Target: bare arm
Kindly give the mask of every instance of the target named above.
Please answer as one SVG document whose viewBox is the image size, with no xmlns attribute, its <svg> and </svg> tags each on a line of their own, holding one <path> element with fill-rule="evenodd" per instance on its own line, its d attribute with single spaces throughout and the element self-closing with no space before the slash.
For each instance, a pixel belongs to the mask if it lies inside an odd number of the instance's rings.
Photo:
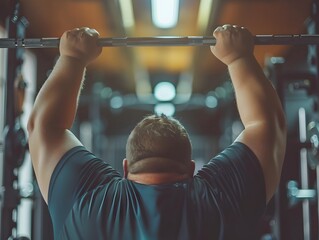
<svg viewBox="0 0 319 240">
<path fill-rule="evenodd" d="M 278 95 L 270 82 L 265 76 L 257 61 L 253 55 L 253 38 L 248 30 L 236 26 L 224 25 L 224 27 L 220 27 L 215 30 L 214 35 L 217 40 L 217 44 L 211 49 L 215 56 L 228 66 L 228 69 L 234 86 L 239 114 L 244 126 L 244 130 L 236 140 L 246 144 L 256 155 L 261 165 L 264 175 L 266 187 L 266 198 L 267 202 L 271 199 L 277 187 L 280 180 L 281 171 L 284 158 L 286 143 L 286 125 L 284 115 Z"/>
<path fill-rule="evenodd" d="M 82 83 L 86 65 L 92 60 L 100 54 L 101 48 L 97 46 L 96 41 L 99 34 L 94 30 L 86 28 L 76 29 L 64 33 L 61 39 L 60 50 L 61 55 L 48 79 L 46 80 L 37 97 L 28 123 L 29 139 L 29 144 L 32 161 L 41 192 L 47 203 L 47 197 L 49 184 L 52 173 L 55 167 L 64 153 L 70 149 L 81 144 L 73 134 L 69 130 L 72 126 L 77 109 L 78 99 Z"/>
</svg>

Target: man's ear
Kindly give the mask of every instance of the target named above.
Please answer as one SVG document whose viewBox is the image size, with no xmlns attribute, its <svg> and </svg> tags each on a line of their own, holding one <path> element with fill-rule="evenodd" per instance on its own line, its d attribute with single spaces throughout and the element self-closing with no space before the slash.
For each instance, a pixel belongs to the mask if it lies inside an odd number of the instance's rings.
<svg viewBox="0 0 319 240">
<path fill-rule="evenodd" d="M 194 176 L 195 168 L 195 161 L 193 160 L 191 160 L 189 166 L 189 172 L 188 173 L 190 177 L 193 177 Z"/>
<path fill-rule="evenodd" d="M 122 162 L 123 164 L 123 170 L 124 178 L 127 178 L 128 172 L 128 161 L 126 158 L 122 160 L 124 161 Z"/>
</svg>

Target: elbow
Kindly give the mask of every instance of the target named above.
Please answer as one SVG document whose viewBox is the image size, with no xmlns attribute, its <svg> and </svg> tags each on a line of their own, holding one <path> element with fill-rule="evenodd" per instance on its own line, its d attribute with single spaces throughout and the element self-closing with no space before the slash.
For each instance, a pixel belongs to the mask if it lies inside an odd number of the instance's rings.
<svg viewBox="0 0 319 240">
<path fill-rule="evenodd" d="M 278 117 L 277 129 L 278 139 L 281 141 L 283 150 L 285 150 L 286 146 L 287 132 L 287 122 L 285 116 L 283 112 L 281 112 L 281 113 Z"/>
<path fill-rule="evenodd" d="M 273 143 L 276 143 L 275 144 L 277 151 L 274 152 L 282 153 L 278 155 L 281 156 L 283 152 L 284 153 L 286 148 L 287 130 L 287 123 L 286 119 L 285 114 L 281 106 L 279 106 L 276 111 L 273 112 L 273 117 L 269 119 L 269 123 L 270 123 L 268 131 L 273 134 L 270 134 L 271 137 L 272 135 Z"/>
<path fill-rule="evenodd" d="M 287 121 L 286 119 L 285 114 L 282 109 L 281 112 L 279 115 L 278 120 L 278 125 L 280 130 L 281 128 L 281 130 L 285 136 L 287 132 Z"/>
<path fill-rule="evenodd" d="M 276 159 L 276 163 L 275 161 L 277 171 L 278 173 L 278 183 L 279 183 L 281 175 L 282 167 L 284 162 L 286 150 L 287 134 L 287 123 L 284 114 L 281 115 L 283 116 L 280 116 L 277 123 L 276 138 L 277 139 L 275 149 L 275 154 L 274 159 Z"/>
<path fill-rule="evenodd" d="M 35 124 L 34 125 L 35 120 L 34 122 L 34 117 L 32 113 L 28 120 L 27 125 L 27 130 L 29 134 L 29 135 L 33 132 Z"/>
<path fill-rule="evenodd" d="M 29 135 L 30 135 L 35 131 L 39 131 L 37 130 L 44 129 L 49 124 L 47 120 L 48 119 L 41 109 L 35 108 L 33 108 L 27 123 L 27 130 Z"/>
<path fill-rule="evenodd" d="M 36 127 L 38 124 L 35 123 L 37 122 L 39 117 L 38 114 L 36 114 L 34 110 L 32 111 L 27 123 L 27 130 L 29 135 L 30 135 L 35 131 Z"/>
</svg>

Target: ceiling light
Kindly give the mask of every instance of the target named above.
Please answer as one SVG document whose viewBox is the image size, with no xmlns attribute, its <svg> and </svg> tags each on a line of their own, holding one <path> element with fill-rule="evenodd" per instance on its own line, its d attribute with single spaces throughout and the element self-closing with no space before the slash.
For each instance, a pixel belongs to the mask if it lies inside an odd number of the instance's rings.
<svg viewBox="0 0 319 240">
<path fill-rule="evenodd" d="M 200 3 L 198 14 L 198 18 L 197 23 L 198 27 L 202 32 L 206 30 L 209 21 L 210 15 L 212 10 L 213 0 L 201 0 Z"/>
<path fill-rule="evenodd" d="M 160 28 L 171 28 L 175 26 L 177 24 L 179 7 L 179 0 L 152 0 L 152 5 L 151 3 L 152 9 L 152 20 L 155 26 L 159 27 Z"/>
<path fill-rule="evenodd" d="M 159 115 L 163 114 L 167 116 L 173 116 L 175 113 L 175 106 L 171 103 L 162 103 L 155 105 L 155 106 L 154 110 L 157 115 Z"/>
<path fill-rule="evenodd" d="M 126 29 L 128 29 L 133 28 L 135 23 L 134 18 L 134 16 L 132 2 L 131 0 L 119 0 L 121 12 L 123 24 Z"/>
<path fill-rule="evenodd" d="M 176 90 L 174 85 L 172 83 L 168 82 L 159 82 L 154 88 L 154 94 L 155 98 L 159 101 L 170 101 L 175 98 L 176 94 Z"/>
</svg>

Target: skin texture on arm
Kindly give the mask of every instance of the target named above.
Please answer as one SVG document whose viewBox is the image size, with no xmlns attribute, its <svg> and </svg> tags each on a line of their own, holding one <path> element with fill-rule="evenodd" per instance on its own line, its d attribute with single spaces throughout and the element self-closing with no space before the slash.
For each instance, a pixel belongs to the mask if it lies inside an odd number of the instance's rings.
<svg viewBox="0 0 319 240">
<path fill-rule="evenodd" d="M 51 176 L 55 167 L 63 155 L 65 153 L 73 147 L 81 145 L 80 141 L 69 131 L 73 123 L 76 114 L 79 94 L 82 87 L 83 77 L 85 71 L 85 67 L 100 54 L 102 48 L 97 46 L 98 33 L 94 30 L 87 28 L 78 28 L 66 32 L 62 35 L 60 43 L 60 56 L 52 72 L 42 87 L 36 98 L 28 123 L 29 141 L 29 145 L 33 166 L 41 192 L 46 202 L 47 202 L 48 189 Z"/>
<path fill-rule="evenodd" d="M 264 175 L 266 187 L 266 202 L 270 200 L 277 188 L 280 178 L 284 157 L 286 145 L 286 126 L 285 119 L 281 104 L 277 94 L 271 83 L 265 76 L 253 54 L 253 37 L 247 29 L 229 25 L 225 25 L 222 27 L 218 27 L 214 32 L 217 42 L 215 46 L 211 47 L 211 50 L 216 57 L 228 66 L 229 73 L 235 90 L 237 105 L 241 120 L 244 126 L 244 130 L 236 140 L 245 144 L 255 153 L 261 165 Z"/>
</svg>

